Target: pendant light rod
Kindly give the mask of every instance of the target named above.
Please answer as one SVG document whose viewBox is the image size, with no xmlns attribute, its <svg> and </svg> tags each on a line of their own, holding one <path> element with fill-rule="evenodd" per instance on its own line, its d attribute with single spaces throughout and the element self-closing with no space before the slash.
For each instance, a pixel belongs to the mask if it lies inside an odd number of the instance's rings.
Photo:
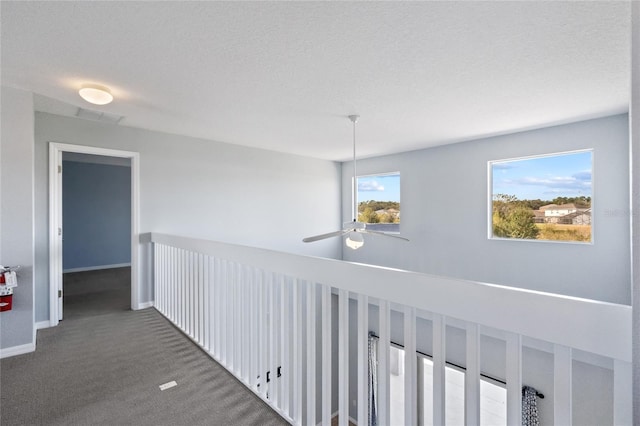
<svg viewBox="0 0 640 426">
<path fill-rule="evenodd" d="M 353 211 L 352 209 L 353 222 L 357 222 L 357 215 L 358 211 L 357 204 L 357 173 L 356 150 L 356 124 L 359 118 L 359 115 L 349 115 L 348 117 L 353 124 Z"/>
</svg>

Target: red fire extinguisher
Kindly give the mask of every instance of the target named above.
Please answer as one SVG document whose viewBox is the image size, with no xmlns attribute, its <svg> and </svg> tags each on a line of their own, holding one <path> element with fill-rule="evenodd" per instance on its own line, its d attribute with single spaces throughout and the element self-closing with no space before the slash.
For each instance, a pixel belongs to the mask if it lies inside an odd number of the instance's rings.
<svg viewBox="0 0 640 426">
<path fill-rule="evenodd" d="M 0 312 L 9 311 L 12 309 L 12 304 L 13 290 L 17 285 L 16 271 L 19 267 L 6 267 L 0 266 Z"/>
</svg>

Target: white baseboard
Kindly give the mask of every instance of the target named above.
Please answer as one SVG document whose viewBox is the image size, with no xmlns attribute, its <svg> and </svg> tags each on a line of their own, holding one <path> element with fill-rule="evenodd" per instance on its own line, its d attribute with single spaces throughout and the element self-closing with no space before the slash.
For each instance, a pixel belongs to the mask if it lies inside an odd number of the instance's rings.
<svg viewBox="0 0 640 426">
<path fill-rule="evenodd" d="M 133 310 L 139 310 L 149 308 L 154 306 L 154 301 L 148 301 L 150 302 L 145 302 L 139 303 L 136 309 Z"/>
<path fill-rule="evenodd" d="M 29 353 L 35 351 L 35 343 L 30 343 L 22 345 L 15 346 L 3 349 L 0 349 L 0 359 L 19 355 Z"/>
<path fill-rule="evenodd" d="M 36 322 L 35 325 L 35 329 L 38 330 L 47 328 L 51 327 L 50 321 L 49 320 L 45 320 L 45 321 Z"/>
<path fill-rule="evenodd" d="M 118 268 L 125 267 L 130 267 L 132 263 L 122 263 L 120 264 L 103 265 L 86 267 L 74 268 L 65 269 L 64 268 L 63 273 L 67 273 L 80 272 L 97 270 L 108 269 Z"/>
</svg>

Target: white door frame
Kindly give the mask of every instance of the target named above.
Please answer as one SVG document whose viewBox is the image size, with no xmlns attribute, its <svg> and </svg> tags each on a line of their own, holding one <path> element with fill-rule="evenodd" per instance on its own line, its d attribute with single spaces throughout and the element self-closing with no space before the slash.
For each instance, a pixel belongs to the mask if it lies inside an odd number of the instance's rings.
<svg viewBox="0 0 640 426">
<path fill-rule="evenodd" d="M 131 309 L 141 309 L 139 301 L 139 252 L 140 248 L 139 235 L 139 153 L 133 152 L 78 145 L 49 142 L 49 286 L 50 290 L 49 301 L 49 326 L 57 326 L 62 312 L 62 299 L 59 295 L 62 290 L 62 178 L 61 168 L 63 152 L 68 152 L 125 158 L 129 158 L 131 162 Z"/>
</svg>

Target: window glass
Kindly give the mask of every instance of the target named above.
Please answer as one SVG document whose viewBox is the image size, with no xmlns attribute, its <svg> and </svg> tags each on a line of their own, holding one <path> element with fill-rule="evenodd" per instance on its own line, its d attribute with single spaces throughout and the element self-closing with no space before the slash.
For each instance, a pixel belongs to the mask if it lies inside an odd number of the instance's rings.
<svg viewBox="0 0 640 426">
<path fill-rule="evenodd" d="M 399 232 L 400 228 L 401 215 L 400 210 L 400 172 L 362 176 L 357 176 L 357 191 L 358 221 L 366 223 L 368 229 L 376 230 L 386 232 Z"/>
<path fill-rule="evenodd" d="M 493 383 L 481 378 L 480 385 L 480 425 L 486 425 L 497 426 L 506 425 L 506 388 Z M 445 367 L 445 419 L 446 425 L 464 425 L 465 372 L 453 367 Z M 430 358 L 420 357 L 418 359 L 421 364 L 422 388 L 420 393 L 422 397 L 418 404 L 421 411 L 424 425 L 433 425 L 433 363 Z"/>
<path fill-rule="evenodd" d="M 490 238 L 502 238 L 551 241 L 592 242 L 592 150 L 516 159 L 489 162 L 490 180 Z"/>
</svg>

